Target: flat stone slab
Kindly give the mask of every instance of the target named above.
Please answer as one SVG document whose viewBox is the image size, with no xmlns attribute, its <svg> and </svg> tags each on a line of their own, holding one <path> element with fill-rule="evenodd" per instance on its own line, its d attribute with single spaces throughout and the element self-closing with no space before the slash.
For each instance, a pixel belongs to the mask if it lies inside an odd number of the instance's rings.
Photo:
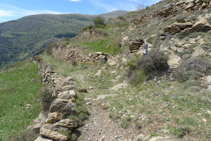
<svg viewBox="0 0 211 141">
<path fill-rule="evenodd" d="M 107 95 L 98 95 L 96 99 L 97 100 L 103 100 L 107 97 L 110 97 L 117 96 L 117 94 L 109 94 Z"/>
</svg>

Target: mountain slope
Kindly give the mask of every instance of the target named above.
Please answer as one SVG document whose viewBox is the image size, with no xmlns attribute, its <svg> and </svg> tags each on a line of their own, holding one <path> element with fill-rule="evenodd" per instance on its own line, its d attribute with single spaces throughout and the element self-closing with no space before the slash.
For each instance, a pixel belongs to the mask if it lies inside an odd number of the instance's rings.
<svg viewBox="0 0 211 141">
<path fill-rule="evenodd" d="M 36 54 L 44 48 L 50 43 L 59 39 L 68 37 L 70 38 L 74 37 L 78 34 L 81 29 L 89 25 L 93 24 L 92 20 L 94 16 L 86 15 L 72 14 L 54 15 L 44 14 L 42 15 L 36 15 L 24 17 L 18 20 L 6 22 L 0 24 L 0 63 L 0 68 L 3 66 L 13 62 L 21 60 L 27 57 L 32 56 Z M 100 15 L 105 18 L 113 17 L 117 17 L 128 13 L 124 11 L 117 11 L 109 13 Z"/>
<path fill-rule="evenodd" d="M 1 41 L 0 48 L 0 66 L 7 64 L 12 61 L 16 61 L 35 54 L 37 53 L 49 43 L 62 37 L 73 37 L 84 27 L 88 25 L 92 24 L 91 16 L 76 15 L 66 14 L 68 15 L 40 15 L 28 16 L 15 21 L 12 21 L 0 24 L 0 43 Z"/>
</svg>

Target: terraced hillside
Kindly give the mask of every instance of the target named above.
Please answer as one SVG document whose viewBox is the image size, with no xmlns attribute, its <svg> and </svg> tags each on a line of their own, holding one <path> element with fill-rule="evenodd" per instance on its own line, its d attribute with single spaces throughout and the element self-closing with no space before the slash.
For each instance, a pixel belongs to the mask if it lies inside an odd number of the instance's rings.
<svg viewBox="0 0 211 141">
<path fill-rule="evenodd" d="M 37 140 L 35 141 L 54 140 L 70 141 L 74 140 L 83 141 L 138 141 L 167 141 L 172 140 L 178 141 L 182 140 L 186 141 L 211 140 L 211 113 L 210 109 L 211 105 L 211 52 L 210 48 L 211 30 L 211 25 L 210 21 L 211 13 L 211 0 L 164 0 L 163 1 L 145 9 L 139 11 L 131 12 L 124 16 L 119 17 L 115 19 L 109 19 L 108 23 L 96 26 L 89 26 L 83 29 L 75 38 L 69 39 L 61 40 L 52 44 L 40 55 L 33 58 L 38 64 L 43 84 L 40 115 L 36 119 L 24 132 L 33 134 L 32 138 Z"/>
</svg>

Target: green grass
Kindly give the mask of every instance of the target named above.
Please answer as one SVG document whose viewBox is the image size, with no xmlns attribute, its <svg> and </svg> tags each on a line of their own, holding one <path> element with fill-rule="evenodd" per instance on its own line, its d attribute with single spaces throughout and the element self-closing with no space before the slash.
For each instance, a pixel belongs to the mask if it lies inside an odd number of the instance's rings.
<svg viewBox="0 0 211 141">
<path fill-rule="evenodd" d="M 104 39 L 102 40 L 90 42 L 85 42 L 80 44 L 87 46 L 88 50 L 90 50 L 92 52 L 102 52 L 107 53 L 113 55 L 114 55 L 120 52 L 120 47 L 118 43 L 118 41 L 111 41 L 108 39 Z"/>
<path fill-rule="evenodd" d="M 14 65 L 10 68 L 7 70 L 0 73 L 0 129 L 0 140 L 4 141 L 8 141 L 11 136 L 17 135 L 20 131 L 24 129 L 31 123 L 33 119 L 38 116 L 40 109 L 37 93 L 41 87 L 41 84 L 40 77 L 38 77 L 37 72 L 38 71 L 37 64 L 32 63 L 28 61 L 23 61 L 25 62 L 18 63 Z"/>
<path fill-rule="evenodd" d="M 47 55 L 44 55 L 44 53 L 41 57 L 46 63 L 51 64 L 55 72 L 59 73 L 61 75 L 66 76 L 71 75 L 71 73 L 77 68 L 75 67 L 74 67 L 71 65 L 72 64 L 67 62 L 61 61 L 51 56 Z"/>
<path fill-rule="evenodd" d="M 168 130 L 175 138 L 182 138 L 184 137 L 190 139 L 190 138 L 208 140 L 211 136 L 210 124 L 211 120 L 210 116 L 206 111 L 210 109 L 211 105 L 209 101 L 211 98 L 208 91 L 199 89 L 198 91 L 195 91 L 195 85 L 189 85 L 188 89 L 184 88 L 185 84 L 181 83 L 173 82 L 167 82 L 161 79 L 160 85 L 152 81 L 148 81 L 140 86 L 132 87 L 129 89 L 119 90 L 120 95 L 106 99 L 105 103 L 110 103 L 110 118 L 115 119 L 113 120 L 119 119 L 121 120 L 120 125 L 124 128 L 129 124 L 136 125 L 140 126 L 142 132 L 156 133 L 162 136 L 162 133 L 159 132 L 160 128 Z M 125 120 L 125 116 L 129 118 L 132 113 L 134 117 L 127 120 Z"/>
</svg>

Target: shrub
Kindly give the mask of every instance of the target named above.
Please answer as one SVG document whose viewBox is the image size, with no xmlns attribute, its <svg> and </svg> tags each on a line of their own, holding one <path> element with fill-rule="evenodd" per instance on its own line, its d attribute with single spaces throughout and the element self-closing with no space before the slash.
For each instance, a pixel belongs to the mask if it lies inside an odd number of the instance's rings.
<svg viewBox="0 0 211 141">
<path fill-rule="evenodd" d="M 128 76 L 128 82 L 133 85 L 141 84 L 145 81 L 146 77 L 144 72 L 143 74 L 143 72 L 139 70 L 137 70 L 131 71 L 133 70 L 129 71 Z"/>
<path fill-rule="evenodd" d="M 51 104 L 54 99 L 54 98 L 48 88 L 45 87 L 41 89 L 39 93 L 39 96 L 41 104 L 41 110 L 45 112 L 48 112 Z"/>
<path fill-rule="evenodd" d="M 89 26 L 88 26 L 82 29 L 82 31 L 85 31 L 90 29 L 94 29 L 94 27 L 95 26 L 91 25 Z"/>
<path fill-rule="evenodd" d="M 105 27 L 105 22 L 104 18 L 100 17 L 96 17 L 96 19 L 95 17 L 93 21 L 96 27 L 101 28 Z"/>
<path fill-rule="evenodd" d="M 208 58 L 210 57 L 196 57 L 196 58 L 185 61 L 175 70 L 174 75 L 175 79 L 179 81 L 179 82 L 183 82 L 191 79 L 194 80 L 196 80 L 204 74 L 209 75 L 207 74 L 211 74 L 211 59 Z"/>
<path fill-rule="evenodd" d="M 142 56 L 142 57 L 137 59 L 136 64 L 136 68 L 139 70 L 143 71 L 146 75 L 150 77 L 154 75 L 160 74 L 167 70 L 168 70 L 169 67 L 167 61 L 168 61 L 168 57 L 163 52 L 155 50 L 151 50 L 147 55 Z"/>
<path fill-rule="evenodd" d="M 52 48 L 58 45 L 55 43 L 51 43 L 53 44 L 48 45 L 45 50 L 46 54 L 48 55 L 52 55 Z"/>
</svg>

